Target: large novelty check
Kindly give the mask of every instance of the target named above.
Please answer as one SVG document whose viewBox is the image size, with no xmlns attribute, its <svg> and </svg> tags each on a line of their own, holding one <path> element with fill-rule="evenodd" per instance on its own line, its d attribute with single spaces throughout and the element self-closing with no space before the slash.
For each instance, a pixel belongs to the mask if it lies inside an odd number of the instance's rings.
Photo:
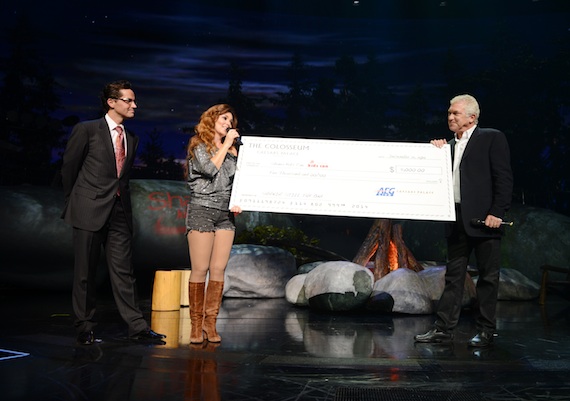
<svg viewBox="0 0 570 401">
<path fill-rule="evenodd" d="M 382 142 L 263 137 L 248 136 L 243 138 L 243 144 L 240 149 L 230 205 L 238 205 L 245 211 L 251 211 L 360 217 L 425 220 L 451 221 L 455 219 L 455 214 L 449 145 L 439 148 L 427 143 Z"/>
</svg>

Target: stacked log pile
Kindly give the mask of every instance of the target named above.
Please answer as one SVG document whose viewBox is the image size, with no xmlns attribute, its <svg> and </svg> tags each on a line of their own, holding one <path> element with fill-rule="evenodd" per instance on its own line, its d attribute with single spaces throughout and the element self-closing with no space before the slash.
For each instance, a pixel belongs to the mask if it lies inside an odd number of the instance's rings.
<svg viewBox="0 0 570 401">
<path fill-rule="evenodd" d="M 374 266 L 373 271 L 375 282 L 397 268 L 406 268 L 418 272 L 424 269 L 406 245 L 403 238 L 403 230 L 401 225 L 397 224 L 393 225 L 391 220 L 387 219 L 376 219 L 361 246 L 353 260 L 354 263 L 366 266 L 373 258 Z"/>
</svg>

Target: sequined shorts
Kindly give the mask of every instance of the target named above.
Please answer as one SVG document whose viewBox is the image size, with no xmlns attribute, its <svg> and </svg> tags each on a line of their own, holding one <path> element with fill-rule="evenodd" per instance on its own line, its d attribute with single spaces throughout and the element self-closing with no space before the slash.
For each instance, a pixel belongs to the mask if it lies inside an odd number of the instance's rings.
<svg viewBox="0 0 570 401">
<path fill-rule="evenodd" d="M 235 231 L 235 217 L 233 213 L 227 210 L 221 210 L 193 204 L 188 204 L 186 218 L 186 233 L 191 231 L 208 232 L 212 232 L 218 230 L 230 230 Z"/>
</svg>

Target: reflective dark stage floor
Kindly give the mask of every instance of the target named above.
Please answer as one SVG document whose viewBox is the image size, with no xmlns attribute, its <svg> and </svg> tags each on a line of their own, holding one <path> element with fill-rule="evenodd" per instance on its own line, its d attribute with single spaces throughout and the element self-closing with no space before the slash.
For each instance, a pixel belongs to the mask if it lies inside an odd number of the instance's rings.
<svg viewBox="0 0 570 401">
<path fill-rule="evenodd" d="M 465 343 L 474 333 L 473 319 L 467 312 L 463 314 L 453 346 L 414 345 L 413 336 L 428 329 L 434 317 L 367 313 L 330 315 L 293 307 L 283 299 L 224 299 L 218 322 L 222 344 L 188 345 L 189 329 L 188 308 L 175 312 L 152 312 L 150 299 L 143 300 L 142 306 L 156 331 L 168 334 L 167 345 L 151 346 L 131 343 L 126 338 L 126 328 L 120 320 L 109 295 L 100 302 L 97 336 L 103 341 L 94 346 L 76 346 L 71 316 L 70 295 L 65 293 L 24 291 L 2 288 L 0 295 L 2 310 L 2 323 L 0 331 L 0 400 L 9 400 L 306 400 L 570 400 L 570 302 L 555 295 L 549 296 L 545 308 L 540 307 L 537 302 L 500 302 L 498 309 L 498 336 L 492 349 L 482 350 L 468 348 Z"/>
</svg>

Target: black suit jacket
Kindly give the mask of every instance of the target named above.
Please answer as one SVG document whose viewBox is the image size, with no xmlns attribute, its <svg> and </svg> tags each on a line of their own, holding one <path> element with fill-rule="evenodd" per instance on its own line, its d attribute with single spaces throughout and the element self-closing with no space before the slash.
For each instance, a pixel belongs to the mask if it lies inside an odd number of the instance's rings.
<svg viewBox="0 0 570 401">
<path fill-rule="evenodd" d="M 471 224 L 471 219 L 479 219 L 484 220 L 488 214 L 504 219 L 505 215 L 511 204 L 513 184 L 513 179 L 510 161 L 510 151 L 506 137 L 501 131 L 476 127 L 464 151 L 460 165 L 460 177 L 461 199 L 462 222 L 468 235 L 478 237 L 495 237 L 501 234 L 501 230 L 489 229 Z M 449 142 L 453 154 L 455 139 Z"/>
<path fill-rule="evenodd" d="M 65 205 L 62 216 L 66 222 L 74 227 L 90 231 L 96 231 L 102 228 L 110 216 L 119 189 L 120 199 L 126 213 L 129 226 L 132 232 L 132 211 L 129 182 L 129 178 L 138 145 L 138 138 L 125 130 L 127 141 L 127 155 L 120 177 L 117 177 L 114 150 L 110 130 L 105 118 L 79 123 L 74 127 L 63 156 L 62 177 L 65 200 Z"/>
</svg>

